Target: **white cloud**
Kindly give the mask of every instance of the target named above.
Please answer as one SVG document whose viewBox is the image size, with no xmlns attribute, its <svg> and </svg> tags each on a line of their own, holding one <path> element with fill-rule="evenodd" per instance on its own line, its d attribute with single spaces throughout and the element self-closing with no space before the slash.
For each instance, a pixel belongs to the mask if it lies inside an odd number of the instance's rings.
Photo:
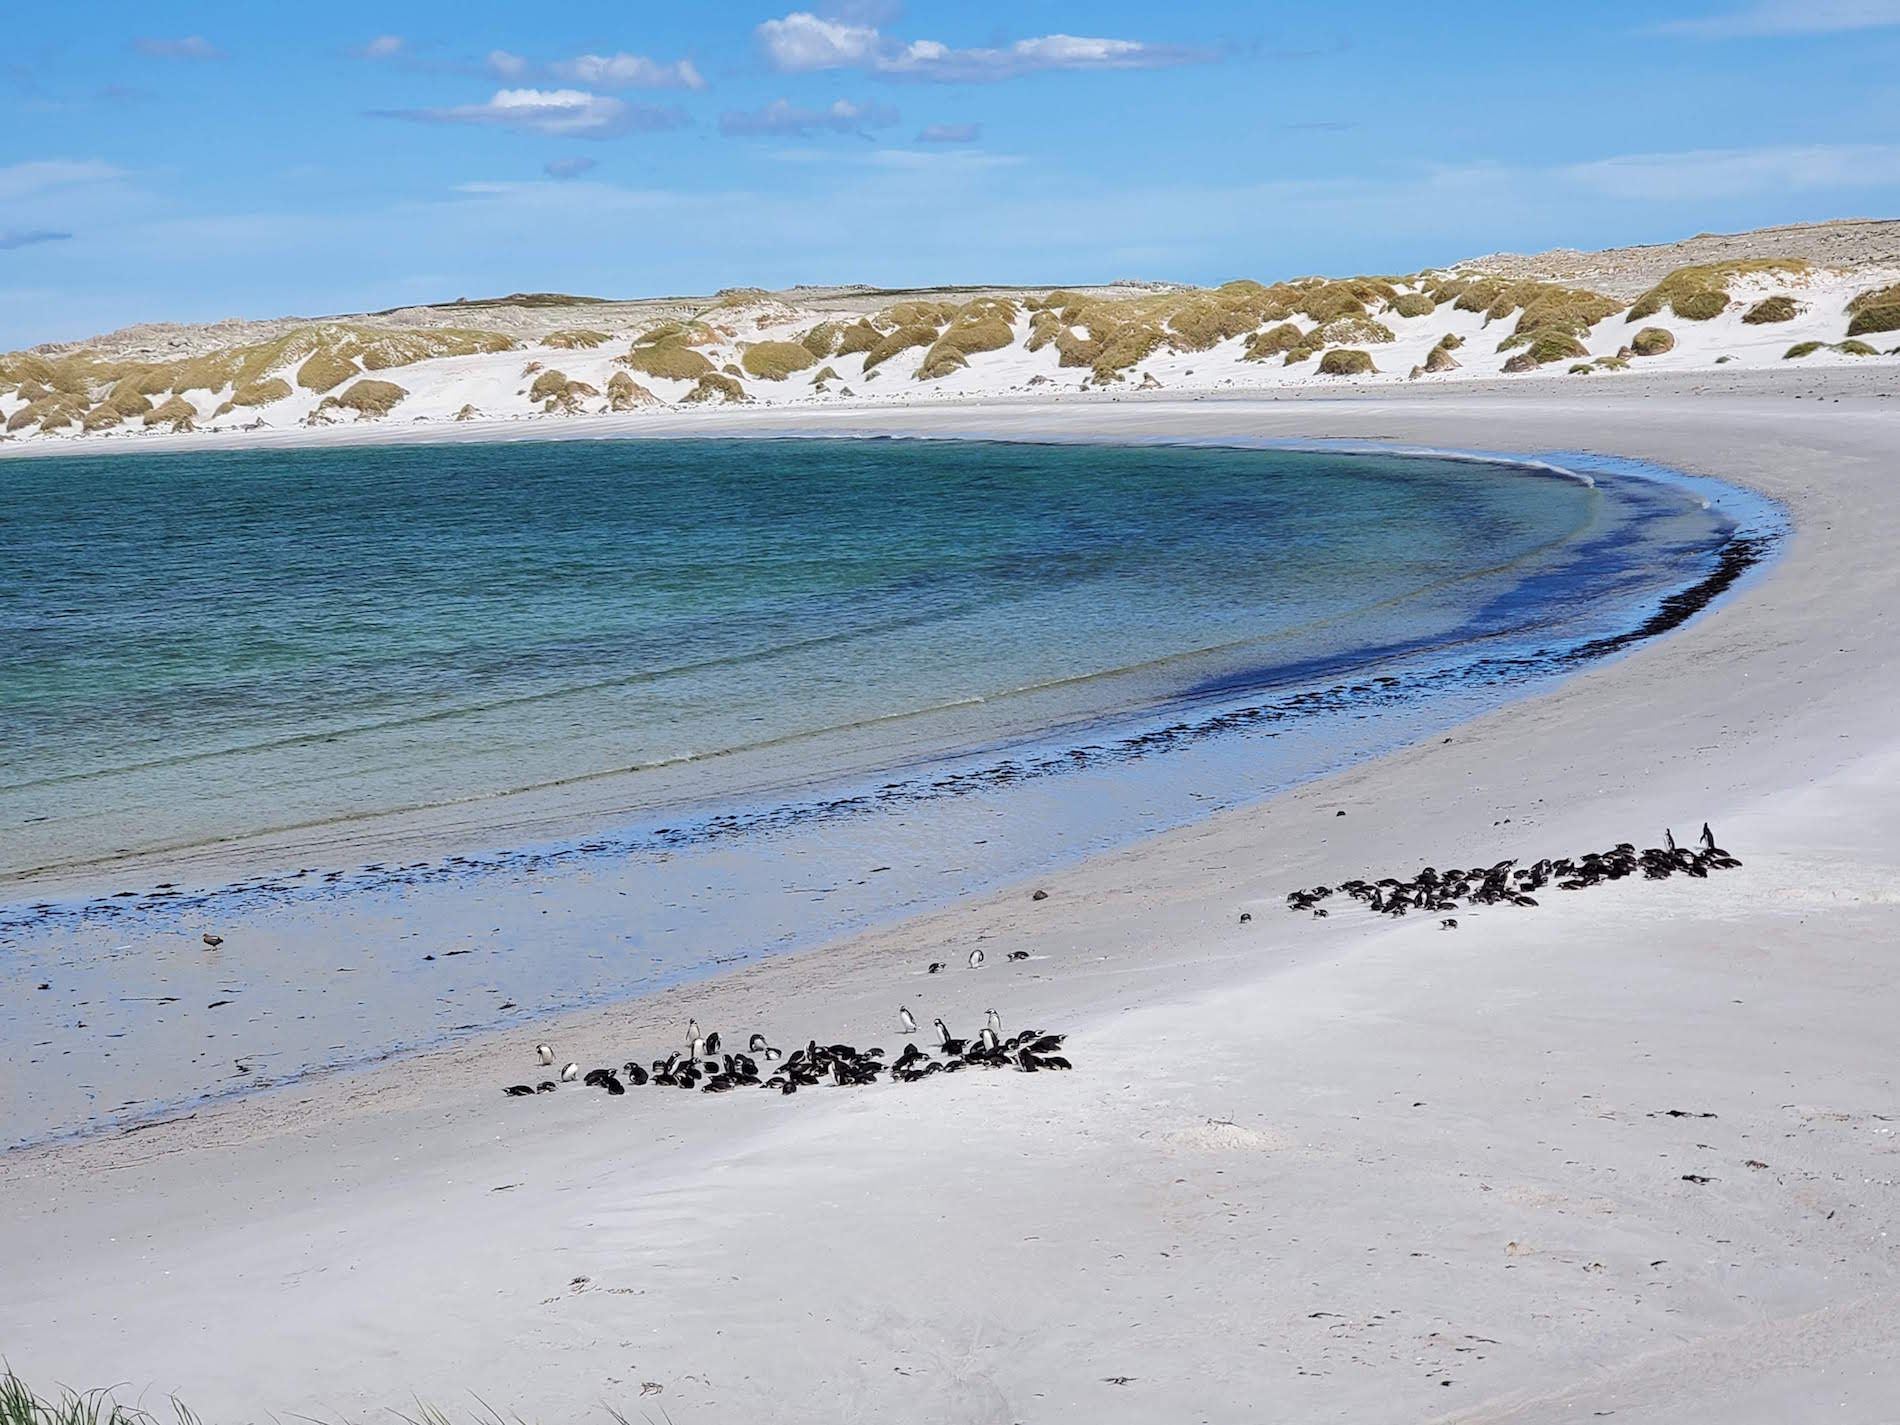
<svg viewBox="0 0 1900 1425">
<path fill-rule="evenodd" d="M 981 139 L 981 124 L 971 123 L 955 124 L 936 124 L 925 126 L 917 135 L 917 142 L 930 144 L 957 145 L 973 143 Z"/>
<path fill-rule="evenodd" d="M 610 56 L 589 54 L 547 65 L 548 71 L 558 79 L 599 88 L 682 88 L 695 91 L 705 88 L 705 81 L 690 60 L 682 59 L 668 64 L 641 55 L 620 52 Z"/>
<path fill-rule="evenodd" d="M 544 172 L 551 177 L 565 180 L 579 177 L 597 166 L 597 161 L 588 157 L 567 157 L 550 161 L 544 167 Z"/>
<path fill-rule="evenodd" d="M 62 189 L 117 180 L 128 176 L 127 171 L 102 161 L 41 160 L 18 163 L 0 168 L 0 201 L 18 202 Z"/>
<path fill-rule="evenodd" d="M 1662 22 L 1651 27 L 1654 32 L 1708 38 L 1813 35 L 1830 34 L 1900 26 L 1900 0 L 1757 0 L 1752 4 L 1736 10 L 1706 16 Z"/>
<path fill-rule="evenodd" d="M 803 109 L 779 98 L 758 111 L 728 112 L 721 116 L 720 129 L 726 136 L 805 135 L 821 130 L 850 134 L 868 134 L 872 129 L 889 127 L 897 122 L 898 114 L 891 106 L 877 103 L 863 105 L 840 99 L 824 110 Z"/>
<path fill-rule="evenodd" d="M 1212 60 L 1213 52 L 1123 39 L 1053 34 L 1020 40 L 1003 47 L 959 49 L 931 39 L 903 42 L 888 38 L 872 25 L 827 19 L 803 11 L 761 24 L 756 31 L 772 63 L 781 71 L 795 72 L 858 67 L 895 77 L 944 82 L 990 82 L 1036 72 L 1151 69 Z"/>
<path fill-rule="evenodd" d="M 882 39 L 874 26 L 822 19 L 808 12 L 794 12 L 781 19 L 767 20 L 756 31 L 774 66 L 782 71 L 797 72 L 855 66 L 866 63 L 876 57 Z"/>
<path fill-rule="evenodd" d="M 486 68 L 497 77 L 512 79 L 520 77 L 527 70 L 528 62 L 524 57 L 499 49 L 491 51 L 486 58 Z"/>
<path fill-rule="evenodd" d="M 221 58 L 223 53 L 202 36 L 196 34 L 178 38 L 170 38 L 143 36 L 135 39 L 133 45 L 136 51 L 149 57 L 203 60 Z"/>
<path fill-rule="evenodd" d="M 689 121 L 679 109 L 631 105 L 619 99 L 582 90 L 499 89 L 486 103 L 416 110 L 380 111 L 381 116 L 436 123 L 487 124 L 556 137 L 607 138 L 635 131 L 651 131 L 680 127 Z"/>
<path fill-rule="evenodd" d="M 46 229 L 0 229 L 0 251 L 8 251 L 41 244 L 71 240 L 72 232 Z"/>
<path fill-rule="evenodd" d="M 374 38 L 354 51 L 357 57 L 374 60 L 393 58 L 403 53 L 406 47 L 406 41 L 401 35 L 385 34 Z"/>
<path fill-rule="evenodd" d="M 1900 186 L 1900 145 L 1808 145 L 1627 155 L 1566 166 L 1555 171 L 1560 179 L 1618 199 L 1672 201 L 1703 200 L 1792 191 L 1843 190 Z"/>
</svg>

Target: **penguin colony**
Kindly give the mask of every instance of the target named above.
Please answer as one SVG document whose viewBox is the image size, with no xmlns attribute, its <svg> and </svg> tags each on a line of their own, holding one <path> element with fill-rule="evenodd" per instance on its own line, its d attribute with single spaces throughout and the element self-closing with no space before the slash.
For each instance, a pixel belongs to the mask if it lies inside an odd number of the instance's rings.
<svg viewBox="0 0 1900 1425">
<path fill-rule="evenodd" d="M 721 1053 L 718 1032 L 700 1037 L 696 1021 L 689 1026 L 691 1048 L 645 1064 L 630 1059 L 619 1070 L 599 1066 L 581 1075 L 578 1065 L 568 1064 L 561 1073 L 563 1083 L 578 1079 L 587 1087 L 603 1089 L 610 1096 L 624 1095 L 629 1087 L 668 1087 L 716 1094 L 742 1088 L 766 1088 L 787 1095 L 818 1086 L 853 1087 L 868 1085 L 887 1075 L 893 1083 L 915 1083 L 933 1075 L 975 1069 L 1008 1069 L 1018 1072 L 1071 1070 L 1072 1062 L 1060 1053 L 1066 1036 L 1028 1029 L 1005 1039 L 1000 1032 L 1001 1018 L 992 1010 L 982 1034 L 967 1040 L 953 1036 L 941 1018 L 934 1021 L 940 1040 L 934 1053 L 912 1042 L 890 1063 L 883 1047 L 858 1048 L 848 1044 L 819 1045 L 815 1040 L 785 1056 L 760 1034 L 752 1034 L 746 1053 Z M 534 1085 L 514 1084 L 502 1090 L 507 1097 L 526 1097 L 557 1090 L 556 1081 L 546 1078 Z M 546 1046 L 537 1046 L 537 1056 L 545 1065 L 553 1060 Z M 760 1060 L 773 1067 L 762 1074 Z M 914 1024 L 906 1009 L 902 1019 Z"/>
<path fill-rule="evenodd" d="M 1321 903 L 1339 891 L 1366 904 L 1371 911 L 1397 917 L 1414 910 L 1437 913 L 1456 910 L 1461 906 L 1511 905 L 1533 907 L 1539 904 L 1532 893 L 1554 883 L 1559 890 L 1580 890 L 1629 877 L 1640 871 L 1646 880 L 1663 880 L 1679 873 L 1705 879 L 1711 871 L 1737 868 L 1743 863 L 1718 846 L 1708 824 L 1704 823 L 1696 850 L 1678 846 L 1671 831 L 1666 830 L 1663 847 L 1638 851 L 1632 843 L 1620 843 L 1607 852 L 1589 852 L 1578 858 L 1544 859 L 1522 869 L 1515 858 L 1485 868 L 1438 870 L 1428 866 L 1407 882 L 1388 876 L 1375 881 L 1353 878 L 1334 887 L 1323 885 L 1288 893 L 1288 909 L 1323 918 L 1329 913 Z M 1456 919 L 1440 921 L 1444 928 L 1456 929 Z"/>
</svg>

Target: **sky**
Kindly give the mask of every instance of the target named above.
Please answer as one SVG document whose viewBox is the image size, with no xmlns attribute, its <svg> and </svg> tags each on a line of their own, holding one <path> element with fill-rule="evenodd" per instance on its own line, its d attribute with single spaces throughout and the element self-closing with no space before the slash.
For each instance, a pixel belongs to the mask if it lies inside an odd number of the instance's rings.
<svg viewBox="0 0 1900 1425">
<path fill-rule="evenodd" d="M 11 13 L 0 69 L 0 349 L 83 337 L 135 322 L 330 314 L 535 289 L 624 297 L 808 284 L 1071 283 L 1400 272 L 1490 251 L 1614 245 L 1840 216 L 1895 216 L 1900 193 L 1900 0 L 1648 0 L 1281 3 L 1277 0 L 1020 0 L 641 3 L 130 3 L 77 1 Z"/>
</svg>

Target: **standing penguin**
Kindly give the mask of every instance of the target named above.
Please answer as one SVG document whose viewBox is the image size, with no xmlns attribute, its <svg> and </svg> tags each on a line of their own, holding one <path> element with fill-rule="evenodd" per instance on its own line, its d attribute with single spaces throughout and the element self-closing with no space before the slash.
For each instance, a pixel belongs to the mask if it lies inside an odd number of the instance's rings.
<svg viewBox="0 0 1900 1425">
<path fill-rule="evenodd" d="M 554 1053 L 551 1047 L 545 1043 L 537 1046 L 536 1051 L 540 1063 L 545 1066 L 552 1065 L 554 1061 Z"/>
<path fill-rule="evenodd" d="M 986 1023 L 989 1029 L 1000 1038 L 1002 1026 L 1000 1015 L 996 1009 L 992 1008 L 986 1011 Z"/>
<path fill-rule="evenodd" d="M 900 1006 L 899 1017 L 904 1031 L 907 1035 L 916 1033 L 917 1024 L 911 1012 L 907 1006 Z"/>
<path fill-rule="evenodd" d="M 984 963 L 985 953 L 980 947 L 970 951 L 968 962 L 971 968 L 978 968 Z"/>
<path fill-rule="evenodd" d="M 560 1078 L 562 1082 L 573 1082 L 580 1077 L 580 1069 L 577 1063 L 570 1062 L 561 1071 Z"/>
</svg>

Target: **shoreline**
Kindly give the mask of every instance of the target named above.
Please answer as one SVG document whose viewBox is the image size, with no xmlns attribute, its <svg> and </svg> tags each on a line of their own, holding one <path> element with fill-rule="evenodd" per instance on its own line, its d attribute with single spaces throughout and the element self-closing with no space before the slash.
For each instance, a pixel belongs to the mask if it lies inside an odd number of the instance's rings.
<svg viewBox="0 0 1900 1425">
<path fill-rule="evenodd" d="M 974 762 L 959 755 L 838 775 L 819 773 L 764 800 L 715 801 L 691 811 L 669 807 L 595 818 L 553 842 L 483 840 L 480 826 L 418 860 L 427 814 L 393 812 L 335 826 L 360 848 L 367 828 L 381 828 L 388 843 L 388 869 L 325 860 L 316 841 L 301 844 L 294 862 L 258 865 L 256 848 L 277 838 L 186 848 L 196 854 L 251 847 L 251 875 L 244 879 L 126 896 L 125 881 L 105 882 L 91 898 L 47 900 L 45 876 L 24 884 L 41 894 L 0 908 L 0 936 L 33 953 L 60 936 L 93 931 L 94 954 L 111 938 L 156 951 L 205 924 L 238 941 L 273 939 L 272 925 L 305 920 L 310 926 L 267 958 L 303 956 L 312 938 L 332 939 L 398 886 L 408 924 L 430 920 L 428 895 L 456 895 L 458 886 L 491 899 L 533 886 L 562 900 L 574 894 L 553 873 L 605 878 L 627 857 L 665 858 L 736 830 L 763 857 L 757 838 L 807 828 L 822 838 L 862 840 L 867 831 L 828 826 L 827 805 L 905 818 L 904 808 L 1045 774 L 1062 774 L 1280 727 L 1325 744 L 1328 726 L 1375 716 L 1394 732 L 1309 767 L 1296 764 L 1216 807 L 1249 806 L 1428 735 L 1454 730 L 1475 711 L 1533 694 L 1593 662 L 1673 631 L 1771 556 L 1782 522 L 1772 504 L 1674 472 L 1599 461 L 1515 460 L 1504 453 L 1378 451 L 1498 467 L 1501 477 L 1566 478 L 1591 487 L 1614 474 L 1616 488 L 1655 486 L 1723 501 L 1727 533 L 1696 557 L 1711 567 L 1672 589 L 1619 599 L 1619 615 L 1538 638 L 1535 654 L 1520 632 L 1302 671 L 1297 680 L 1242 681 L 1207 690 L 1187 689 L 1135 717 L 1090 722 L 985 747 Z M 368 1041 L 324 1060 L 300 1062 L 295 1041 L 247 1036 L 246 1070 L 226 1085 L 183 1092 L 141 1054 L 140 1043 L 159 1032 L 121 1019 L 112 1056 L 142 1084 L 139 1103 L 7 1136 L 9 1151 L 68 1144 L 410 1058 L 444 1047 L 533 1030 L 548 1019 L 635 1001 L 730 974 L 730 969 L 894 926 L 924 910 L 986 894 L 1023 874 L 1055 875 L 1106 849 L 1098 842 L 975 871 L 921 900 L 875 903 L 807 925 L 794 937 L 735 940 L 706 963 L 676 965 L 649 980 L 597 986 L 550 1006 L 537 1006 L 450 1027 L 374 1017 L 356 1026 Z M 220 997 L 241 996 L 249 1014 L 280 1018 L 300 1006 L 302 985 L 245 960 L 221 955 Z M 1210 753 L 1216 767 L 1285 761 L 1284 742 L 1257 740 Z M 1122 846 L 1197 820 L 1206 810 L 1188 805 L 1166 815 L 1159 826 L 1120 826 L 1106 846 Z M 405 968 L 399 959 L 359 950 L 351 960 L 378 981 Z M 138 859 L 175 878 L 178 853 L 152 852 Z M 1098 779 L 1064 795 L 1126 796 Z M 165 977 L 148 988 L 174 998 L 189 991 Z M 1176 781 L 1206 772 L 1169 772 L 1171 761 L 1152 775 Z M 1234 449 L 1281 449 L 1283 445 L 1228 441 Z M 75 974 L 52 975 L 70 995 Z"/>
<path fill-rule="evenodd" d="M 29 1378 L 122 1379 L 171 1391 L 210 1415 L 320 1402 L 337 1411 L 476 1390 L 506 1408 L 582 1414 L 658 1382 L 676 1419 L 821 1398 L 915 1419 L 1242 1417 L 1266 1394 L 1304 1418 L 1530 1420 L 1609 1409 L 1640 1418 L 1770 1420 L 1822 1391 L 1840 1419 L 1878 1421 L 1900 1379 L 1900 1257 L 1881 1237 L 1899 1203 L 1879 1122 L 1896 1091 L 1887 1044 L 1900 993 L 1889 970 L 1900 751 L 1885 717 L 1900 680 L 1885 553 L 1900 530 L 1900 497 L 1885 479 L 1897 433 L 1866 382 L 1842 381 L 1843 405 L 1602 396 L 1285 402 L 1221 416 L 1266 427 L 1354 424 L 1359 437 L 1446 439 L 1481 422 L 1489 444 L 1615 451 L 1738 482 L 1786 505 L 1793 525 L 1773 570 L 1675 633 L 1414 747 L 1068 868 L 1032 903 L 1025 884 L 709 982 L 538 1027 L 583 1063 L 672 1042 L 682 1019 L 893 1044 L 898 1001 L 967 1029 L 995 1002 L 1009 1022 L 1071 1031 L 1072 1076 L 966 1076 L 911 1093 L 502 1101 L 495 1087 L 526 1072 L 526 1033 L 421 1055 L 394 1073 L 325 1081 L 114 1138 L 0 1156 L 0 1252 L 20 1273 L 0 1321 L 12 1364 Z M 1706 818 L 1745 865 L 1714 883 L 1629 884 L 1469 918 L 1458 934 L 1357 913 L 1318 923 L 1284 912 L 1284 892 L 1322 880 L 1654 840 Z M 985 937 L 1031 950 L 1029 962 L 924 980 L 920 967 Z M 1718 1115 L 1684 1128 L 1656 1115 L 1672 1108 Z M 87 1331 L 110 1291 L 112 1333 Z"/>
</svg>

